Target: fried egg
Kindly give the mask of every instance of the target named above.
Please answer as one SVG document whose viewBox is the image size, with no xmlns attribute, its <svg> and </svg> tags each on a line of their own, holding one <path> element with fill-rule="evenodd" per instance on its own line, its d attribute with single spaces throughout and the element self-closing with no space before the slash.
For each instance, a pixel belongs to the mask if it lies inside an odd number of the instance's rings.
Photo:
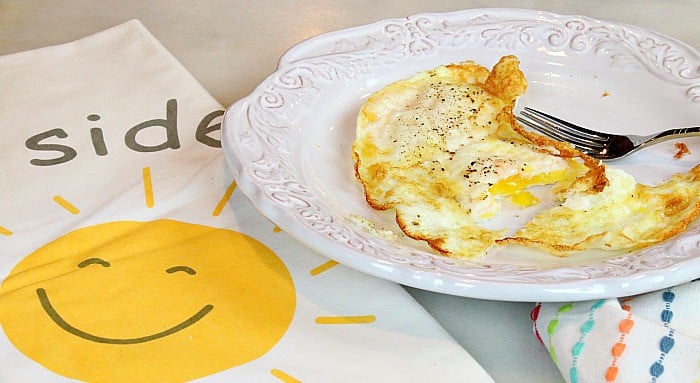
<svg viewBox="0 0 700 383">
<path fill-rule="evenodd" d="M 392 84 L 371 95 L 359 111 L 353 152 L 356 175 L 363 185 L 366 199 L 373 208 L 381 210 L 395 209 L 397 222 L 402 231 L 410 237 L 427 241 L 433 248 L 446 255 L 468 257 L 482 253 L 505 235 L 505 231 L 483 229 L 478 223 L 492 218 L 499 213 L 504 199 L 521 206 L 537 204 L 537 199 L 525 189 L 531 186 L 573 180 L 587 172 L 587 167 L 568 151 L 562 156 L 557 146 L 544 139 L 540 147 L 513 129 L 512 108 L 516 98 L 525 92 L 527 83 L 514 56 L 505 56 L 490 70 L 473 62 L 467 62 L 439 67 Z"/>
<path fill-rule="evenodd" d="M 491 247 L 515 244 L 542 249 L 559 256 L 590 249 L 616 250 L 641 248 L 668 238 L 683 230 L 700 212 L 699 202 L 700 168 L 672 178 L 667 182 L 654 187 L 638 184 L 632 176 L 619 169 L 606 168 L 602 163 L 576 150 L 568 144 L 556 141 L 525 130 L 518 124 L 512 113 L 516 99 L 526 91 L 527 83 L 515 56 L 504 56 L 490 70 L 471 61 L 441 66 L 388 85 L 370 96 L 358 112 L 353 154 L 355 173 L 363 187 L 366 200 L 373 209 L 394 210 L 398 226 L 408 237 L 425 241 L 434 249 L 447 256 L 469 258 L 482 257 Z M 538 205 L 539 201 L 530 191 L 533 186 L 547 185 L 559 205 L 542 210 L 514 234 L 505 229 L 487 229 L 485 224 L 502 214 L 502 206 L 525 208 Z"/>
<path fill-rule="evenodd" d="M 681 232 L 700 214 L 700 164 L 686 173 L 675 174 L 667 181 L 653 187 L 637 183 L 631 175 L 619 169 L 606 168 L 606 176 L 611 184 L 602 191 L 597 193 L 575 188 L 559 191 L 562 204 L 538 214 L 511 238 L 504 239 L 502 243 L 519 243 L 544 249 L 556 255 L 566 255 L 572 252 L 591 249 L 612 250 L 636 250 L 667 239 Z"/>
</svg>

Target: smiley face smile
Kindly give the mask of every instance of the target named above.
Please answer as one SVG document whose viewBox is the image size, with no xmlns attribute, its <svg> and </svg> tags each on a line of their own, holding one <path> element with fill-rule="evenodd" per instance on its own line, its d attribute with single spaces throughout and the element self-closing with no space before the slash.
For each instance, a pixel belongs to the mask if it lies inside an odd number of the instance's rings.
<svg viewBox="0 0 700 383">
<path fill-rule="evenodd" d="M 67 322 L 60 316 L 51 303 L 44 288 L 38 288 L 36 292 L 43 309 L 53 321 L 53 322 L 66 331 L 81 338 L 98 343 L 115 344 L 120 345 L 135 344 L 142 343 L 162 338 L 180 331 L 192 325 L 197 322 L 209 313 L 215 307 L 212 305 L 206 305 L 196 313 L 189 318 L 177 325 L 158 333 L 146 336 L 135 338 L 124 339 L 100 337 L 83 331 L 78 329 Z"/>
</svg>

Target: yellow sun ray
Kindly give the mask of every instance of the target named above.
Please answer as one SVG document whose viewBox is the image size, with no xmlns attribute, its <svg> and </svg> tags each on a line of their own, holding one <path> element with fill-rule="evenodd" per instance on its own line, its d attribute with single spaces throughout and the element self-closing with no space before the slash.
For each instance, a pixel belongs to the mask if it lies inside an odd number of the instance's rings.
<svg viewBox="0 0 700 383">
<path fill-rule="evenodd" d="M 320 316 L 316 318 L 315 322 L 318 324 L 365 324 L 374 322 L 377 318 L 373 315 L 363 315 L 361 316 Z"/>
<path fill-rule="evenodd" d="M 0 226 L 0 234 L 2 235 L 9 236 L 13 234 L 12 231 L 2 226 Z"/>
<path fill-rule="evenodd" d="M 237 186 L 235 181 L 233 181 L 229 186 L 220 200 L 216 206 L 212 213 L 212 216 L 219 216 L 228 201 L 233 193 L 236 187 Z"/>
<path fill-rule="evenodd" d="M 144 189 L 146 204 L 147 208 L 152 208 L 154 205 L 153 187 L 152 183 L 151 172 L 150 167 L 144 167 L 142 173 L 143 173 Z"/>
<path fill-rule="evenodd" d="M 326 271 L 331 268 L 340 264 L 336 261 L 330 260 L 316 267 L 310 271 L 311 276 L 315 276 L 321 273 Z"/>
<path fill-rule="evenodd" d="M 285 383 L 301 383 L 301 381 L 296 379 L 284 372 L 278 369 L 272 369 L 270 372 L 273 376 L 277 378 L 281 381 Z"/>
<path fill-rule="evenodd" d="M 279 233 L 283 230 L 277 226 L 276 225 L 273 229 L 273 232 L 275 233 Z"/>
<path fill-rule="evenodd" d="M 72 214 L 77 214 L 81 211 L 78 208 L 68 201 L 66 200 L 62 197 L 58 195 L 57 195 L 53 197 L 54 201 L 66 210 Z"/>
</svg>

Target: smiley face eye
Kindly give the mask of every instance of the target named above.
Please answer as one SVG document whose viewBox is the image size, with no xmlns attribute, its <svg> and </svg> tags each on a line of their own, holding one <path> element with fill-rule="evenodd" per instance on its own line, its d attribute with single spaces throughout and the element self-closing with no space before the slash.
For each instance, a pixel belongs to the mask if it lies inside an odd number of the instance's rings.
<svg viewBox="0 0 700 383">
<path fill-rule="evenodd" d="M 169 274 L 172 274 L 178 272 L 184 272 L 190 275 L 193 275 L 197 274 L 195 270 L 187 266 L 174 266 L 169 268 L 165 271 Z"/>
<path fill-rule="evenodd" d="M 82 268 L 95 264 L 100 265 L 104 267 L 110 267 L 110 263 L 99 258 L 90 258 L 80 262 L 77 266 L 78 268 Z"/>
</svg>

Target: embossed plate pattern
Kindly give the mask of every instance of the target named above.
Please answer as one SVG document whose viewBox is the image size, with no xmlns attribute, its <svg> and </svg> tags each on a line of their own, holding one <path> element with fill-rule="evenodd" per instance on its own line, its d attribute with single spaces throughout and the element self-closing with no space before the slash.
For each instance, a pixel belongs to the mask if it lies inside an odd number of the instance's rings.
<svg viewBox="0 0 700 383">
<path fill-rule="evenodd" d="M 647 133 L 663 127 L 690 125 L 700 121 L 700 54 L 690 46 L 671 38 L 640 28 L 581 17 L 512 9 L 477 9 L 441 14 L 423 14 L 366 25 L 317 36 L 290 49 L 280 60 L 278 68 L 248 96 L 229 107 L 223 120 L 222 139 L 225 155 L 240 188 L 262 213 L 295 238 L 321 254 L 366 273 L 414 287 L 461 296 L 512 301 L 567 301 L 631 295 L 674 285 L 700 277 L 700 227 L 696 222 L 682 235 L 642 251 L 615 255 L 594 253 L 558 258 L 526 249 L 497 249 L 480 260 L 462 261 L 436 255 L 419 242 L 403 238 L 389 240 L 373 234 L 350 217 L 359 215 L 385 228 L 398 231 L 390 214 L 373 211 L 365 203 L 360 185 L 354 179 L 350 152 L 354 134 L 356 112 L 369 94 L 387 84 L 441 64 L 471 59 L 489 68 L 504 54 L 517 54 L 530 85 L 519 103 L 561 115 L 581 124 L 624 133 Z M 673 143 L 661 144 L 615 164 L 633 174 L 640 182 L 653 183 L 698 164 L 700 144 L 696 138 L 685 141 L 693 154 L 675 161 Z M 533 213 L 525 211 L 505 226 L 516 226 Z"/>
</svg>

